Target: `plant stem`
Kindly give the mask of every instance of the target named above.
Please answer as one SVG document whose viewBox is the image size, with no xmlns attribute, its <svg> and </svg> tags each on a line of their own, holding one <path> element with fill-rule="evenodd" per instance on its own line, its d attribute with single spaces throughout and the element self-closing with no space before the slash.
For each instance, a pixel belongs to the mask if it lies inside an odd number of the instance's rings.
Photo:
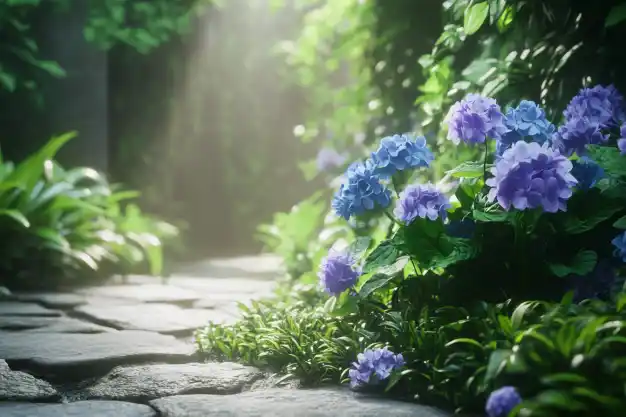
<svg viewBox="0 0 626 417">
<path fill-rule="evenodd" d="M 486 169 L 487 169 L 488 147 L 488 141 L 486 137 L 485 142 L 485 152 L 483 166 L 483 175 L 485 183 L 486 181 L 486 177 L 487 173 Z"/>
</svg>

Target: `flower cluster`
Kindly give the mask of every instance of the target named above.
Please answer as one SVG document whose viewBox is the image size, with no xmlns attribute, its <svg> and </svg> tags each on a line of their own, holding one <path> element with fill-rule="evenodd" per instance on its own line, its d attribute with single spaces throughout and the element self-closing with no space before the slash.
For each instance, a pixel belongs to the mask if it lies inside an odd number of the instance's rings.
<svg viewBox="0 0 626 417">
<path fill-rule="evenodd" d="M 608 140 L 608 135 L 602 132 L 600 124 L 595 123 L 591 123 L 586 119 L 572 119 L 565 122 L 558 130 L 553 139 L 554 144 L 564 155 L 569 156 L 576 152 L 579 155 L 585 155 L 586 151 L 586 146 L 592 144 L 596 145 L 605 144 Z"/>
<path fill-rule="evenodd" d="M 451 108 L 447 116 L 448 124 L 448 139 L 457 145 L 462 141 L 468 144 L 474 144 L 483 143 L 489 138 L 496 139 L 508 131 L 504 123 L 504 117 L 499 106 L 494 99 L 486 98 L 476 94 L 469 94 L 461 101 L 454 104 Z"/>
<path fill-rule="evenodd" d="M 617 142 L 618 148 L 620 151 L 621 155 L 626 155 L 626 123 L 624 123 L 620 128 L 620 137 Z"/>
<path fill-rule="evenodd" d="M 322 148 L 319 152 L 317 156 L 316 161 L 318 171 L 327 171 L 334 168 L 338 167 L 344 164 L 347 158 L 346 155 L 338 153 L 336 150 L 329 148 Z"/>
<path fill-rule="evenodd" d="M 373 350 L 369 349 L 357 355 L 357 362 L 353 363 L 353 368 L 348 371 L 352 388 L 368 384 L 374 384 L 380 381 L 387 379 L 393 371 L 401 367 L 405 364 L 402 354 L 396 354 L 385 347 Z"/>
<path fill-rule="evenodd" d="M 400 195 L 393 214 L 401 221 L 407 225 L 414 221 L 417 217 L 435 220 L 438 218 L 447 219 L 447 211 L 451 206 L 448 197 L 430 183 L 424 184 L 409 185 Z"/>
<path fill-rule="evenodd" d="M 616 248 L 615 251 L 615 256 L 616 256 L 626 263 L 626 232 L 623 232 L 623 233 L 614 238 L 611 242 Z"/>
<path fill-rule="evenodd" d="M 360 274 L 359 270 L 354 267 L 355 261 L 349 254 L 342 252 L 331 252 L 327 257 L 322 260 L 318 274 L 321 287 L 330 295 L 336 296 L 355 285 Z"/>
<path fill-rule="evenodd" d="M 547 120 L 544 110 L 534 102 L 526 100 L 520 102 L 517 108 L 509 108 L 506 113 L 504 123 L 508 131 L 501 136 L 497 143 L 496 154 L 500 157 L 505 150 L 511 147 L 513 143 L 527 138 L 534 142 L 542 144 L 550 140 L 555 132 L 555 126 Z"/>
<path fill-rule="evenodd" d="M 584 119 L 589 124 L 599 125 L 601 127 L 610 127 L 619 125 L 619 123 L 624 121 L 624 107 L 623 98 L 613 85 L 605 87 L 600 85 L 590 88 L 583 88 L 579 92 L 570 102 L 564 112 L 567 121 Z"/>
<path fill-rule="evenodd" d="M 578 182 L 571 173 L 573 167 L 571 162 L 559 153 L 546 145 L 519 141 L 506 151 L 491 170 L 494 177 L 487 180 L 486 184 L 491 188 L 487 198 L 492 202 L 496 200 L 507 211 L 512 207 L 521 210 L 532 209 L 541 207 L 544 211 L 552 213 L 566 210 L 565 202 L 572 194 L 572 187 Z"/>
<path fill-rule="evenodd" d="M 577 188 L 583 190 L 587 190 L 593 187 L 598 181 L 604 177 L 604 170 L 594 161 L 586 157 L 582 157 L 573 162 L 573 167 L 571 172 L 578 182 Z"/>
<path fill-rule="evenodd" d="M 522 402 L 522 398 L 516 389 L 511 386 L 505 386 L 492 392 L 489 397 L 486 404 L 485 410 L 488 416 L 489 417 L 507 417 L 512 410 L 519 404 Z"/>
<path fill-rule="evenodd" d="M 391 193 L 386 187 L 381 184 L 378 176 L 374 173 L 375 167 L 369 160 L 364 163 L 360 162 L 352 164 L 348 169 L 346 173 L 346 181 L 340 187 L 333 199 L 332 206 L 336 213 L 347 220 L 352 216 L 361 214 L 366 210 L 370 210 L 377 206 L 385 208 L 391 204 Z"/>
<path fill-rule="evenodd" d="M 392 175 L 396 172 L 412 168 L 428 167 L 435 158 L 427 146 L 425 137 L 421 137 L 411 138 L 408 134 L 403 135 L 395 135 L 383 138 L 378 149 L 371 154 L 371 160 L 375 167 L 375 173 L 383 177 L 388 177 Z"/>
</svg>

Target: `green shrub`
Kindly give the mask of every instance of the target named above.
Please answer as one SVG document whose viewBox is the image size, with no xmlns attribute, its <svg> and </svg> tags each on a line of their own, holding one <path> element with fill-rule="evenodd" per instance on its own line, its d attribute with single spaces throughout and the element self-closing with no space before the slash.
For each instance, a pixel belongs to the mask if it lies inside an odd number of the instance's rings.
<svg viewBox="0 0 626 417">
<path fill-rule="evenodd" d="M 45 146 L 17 165 L 0 159 L 0 235 L 4 245 L 0 254 L 0 267 L 2 283 L 10 287 L 55 285 L 60 279 L 82 280 L 90 276 L 102 276 L 114 273 L 127 273 L 145 264 L 150 274 L 161 275 L 163 268 L 162 241 L 176 237 L 178 232 L 174 226 L 143 214 L 137 206 L 127 202 L 137 196 L 137 192 L 121 190 L 118 186 L 110 185 L 102 174 L 89 168 L 64 169 L 53 160 L 56 153 L 75 134 L 67 134 L 52 139 Z"/>
</svg>

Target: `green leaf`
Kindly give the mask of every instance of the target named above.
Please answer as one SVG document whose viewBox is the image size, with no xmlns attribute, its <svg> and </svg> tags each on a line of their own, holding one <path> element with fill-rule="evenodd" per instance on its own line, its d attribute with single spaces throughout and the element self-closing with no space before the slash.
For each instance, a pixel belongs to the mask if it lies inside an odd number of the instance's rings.
<svg viewBox="0 0 626 417">
<path fill-rule="evenodd" d="M 605 27 L 610 27 L 618 24 L 625 20 L 626 20 L 626 3 L 622 3 L 615 6 L 611 9 L 605 20 Z"/>
<path fill-rule="evenodd" d="M 400 253 L 393 239 L 383 241 L 377 248 L 372 251 L 366 259 L 363 268 L 363 273 L 368 273 L 376 271 L 378 268 L 390 266 L 394 264 L 400 255 Z"/>
<path fill-rule="evenodd" d="M 616 177 L 626 177 L 626 158 L 621 154 L 619 149 L 615 146 L 612 147 L 595 145 L 588 145 L 587 150 L 590 158 L 592 159 L 600 165 L 608 175 Z"/>
<path fill-rule="evenodd" d="M 333 296 L 326 301 L 323 307 L 324 312 L 325 312 L 328 314 L 330 314 L 334 309 L 337 302 L 337 297 Z"/>
<path fill-rule="evenodd" d="M 333 316 L 343 316 L 354 313 L 358 312 L 358 298 L 346 291 L 337 298 L 337 302 L 333 308 L 330 313 Z"/>
<path fill-rule="evenodd" d="M 395 278 L 395 275 L 379 274 L 374 274 L 366 281 L 362 285 L 359 291 L 359 297 L 366 298 L 374 292 L 379 289 L 387 285 L 391 281 Z"/>
<path fill-rule="evenodd" d="M 509 27 L 514 20 L 515 10 L 511 5 L 508 5 L 498 19 L 497 23 L 497 27 L 500 33 L 504 33 Z"/>
<path fill-rule="evenodd" d="M 477 32 L 481 27 L 484 23 L 488 16 L 489 10 L 489 6 L 487 2 L 483 2 L 474 4 L 465 10 L 464 21 L 464 30 L 467 35 L 471 35 Z"/>
<path fill-rule="evenodd" d="M 624 216 L 620 218 L 613 224 L 613 227 L 620 229 L 626 229 L 626 216 Z"/>
<path fill-rule="evenodd" d="M 475 348 L 477 348 L 481 351 L 483 351 L 484 347 L 481 343 L 473 339 L 469 338 L 459 338 L 451 341 L 445 344 L 445 347 L 450 347 L 456 345 L 464 345 L 471 346 Z"/>
<path fill-rule="evenodd" d="M 446 174 L 456 178 L 476 178 L 484 176 L 484 165 L 482 162 L 470 161 L 468 162 L 464 162 L 459 165 L 453 169 L 446 172 Z M 489 169 L 489 166 L 486 168 Z"/>
<path fill-rule="evenodd" d="M 549 264 L 550 269 L 557 277 L 563 277 L 572 274 L 583 276 L 594 270 L 598 257 L 596 251 L 586 250 L 577 253 L 575 257 L 567 265 L 554 263 Z"/>
<path fill-rule="evenodd" d="M 487 212 L 476 209 L 472 211 L 472 215 L 475 221 L 484 222 L 509 222 L 515 219 L 515 213 L 513 212 L 499 211 L 501 210 Z"/>
<path fill-rule="evenodd" d="M 491 353 L 487 367 L 484 377 L 484 382 L 487 384 L 491 383 L 496 377 L 505 367 L 512 353 L 512 351 L 508 349 L 499 349 Z"/>
<path fill-rule="evenodd" d="M 30 227 L 30 223 L 29 221 L 20 211 L 11 209 L 2 209 L 4 210 L 0 210 L 0 216 L 4 216 L 9 218 L 15 221 L 19 224 L 25 228 L 29 228 Z"/>
<path fill-rule="evenodd" d="M 4 89 L 9 90 L 7 91 L 11 92 L 15 91 L 17 84 L 16 77 L 12 74 L 2 71 L 0 71 L 0 85 L 2 85 Z"/>
<path fill-rule="evenodd" d="M 373 238 L 365 236 L 366 237 L 357 237 L 353 243 L 348 247 L 347 252 L 355 258 L 359 258 L 368 250 Z"/>
</svg>

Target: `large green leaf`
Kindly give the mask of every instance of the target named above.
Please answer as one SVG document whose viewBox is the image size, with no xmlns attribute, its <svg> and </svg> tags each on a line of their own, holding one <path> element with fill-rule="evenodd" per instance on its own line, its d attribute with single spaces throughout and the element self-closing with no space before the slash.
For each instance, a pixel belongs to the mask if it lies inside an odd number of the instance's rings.
<svg viewBox="0 0 626 417">
<path fill-rule="evenodd" d="M 471 35 L 477 32 L 482 26 L 486 20 L 488 16 L 489 12 L 489 4 L 486 2 L 481 2 L 472 5 L 465 10 L 464 19 L 464 30 L 467 35 Z"/>
<path fill-rule="evenodd" d="M 382 267 L 388 267 L 394 264 L 401 255 L 400 251 L 397 244 L 397 239 L 393 239 L 385 240 L 368 255 L 363 266 L 363 272 L 368 273 L 373 272 Z"/>
<path fill-rule="evenodd" d="M 605 23 L 605 27 L 610 27 L 618 24 L 626 20 L 626 2 L 613 6 L 613 7 L 606 18 Z"/>
<path fill-rule="evenodd" d="M 550 270 L 558 277 L 564 277 L 568 275 L 573 274 L 582 276 L 592 272 L 596 265 L 598 257 L 596 252 L 589 250 L 584 250 L 577 253 L 575 257 L 571 261 L 566 264 L 556 263 L 549 263 Z"/>
<path fill-rule="evenodd" d="M 476 178 L 484 176 L 484 166 L 483 162 L 470 161 L 468 162 L 464 162 L 459 165 L 453 169 L 446 172 L 446 174 L 456 178 Z"/>
<path fill-rule="evenodd" d="M 615 228 L 622 229 L 626 229 L 626 216 L 622 216 L 624 217 L 619 218 L 613 225 Z"/>
<path fill-rule="evenodd" d="M 397 276 L 392 274 L 382 274 L 373 274 L 368 280 L 364 282 L 359 290 L 359 295 L 363 298 L 367 297 L 377 290 L 389 284 Z"/>
<path fill-rule="evenodd" d="M 597 162 L 604 170 L 610 176 L 622 178 L 626 177 L 626 160 L 618 148 L 614 146 L 610 147 L 609 146 L 589 145 L 587 149 L 590 158 Z"/>
<path fill-rule="evenodd" d="M 30 228 L 30 222 L 20 211 L 11 209 L 2 209 L 0 212 L 0 217 L 6 217 L 16 222 L 20 225 L 25 228 Z"/>
</svg>

